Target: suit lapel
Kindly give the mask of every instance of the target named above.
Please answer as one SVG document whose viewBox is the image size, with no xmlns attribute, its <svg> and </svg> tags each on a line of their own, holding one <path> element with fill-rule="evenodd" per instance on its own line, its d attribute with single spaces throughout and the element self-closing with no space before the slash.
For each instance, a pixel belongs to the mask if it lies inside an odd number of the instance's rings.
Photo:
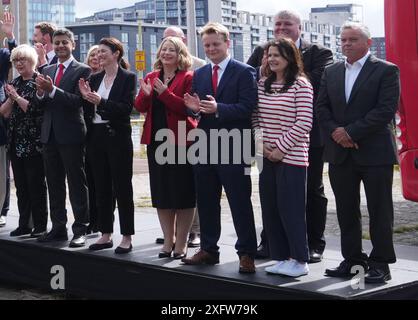
<svg viewBox="0 0 418 320">
<path fill-rule="evenodd" d="M 219 97 L 221 94 L 226 85 L 229 81 L 233 74 L 233 69 L 235 68 L 235 64 L 233 60 L 231 59 L 229 62 L 222 75 L 222 77 L 217 88 L 216 95 L 216 97 Z"/>
<path fill-rule="evenodd" d="M 337 70 L 336 79 L 335 78 L 338 88 L 337 90 L 339 98 L 340 99 L 343 106 L 346 106 L 347 104 L 345 90 L 345 73 L 346 71 L 344 62 L 343 64 L 342 62 Z"/>
<path fill-rule="evenodd" d="M 181 75 L 184 75 L 185 72 L 178 72 L 174 78 L 170 86 L 169 87 L 172 92 L 174 92 L 177 86 L 183 81 L 184 77 Z"/>
<path fill-rule="evenodd" d="M 349 105 L 355 97 L 362 85 L 364 84 L 374 71 L 376 67 L 375 60 L 373 56 L 370 56 L 367 60 L 362 69 L 354 84 L 348 103 Z"/>
</svg>

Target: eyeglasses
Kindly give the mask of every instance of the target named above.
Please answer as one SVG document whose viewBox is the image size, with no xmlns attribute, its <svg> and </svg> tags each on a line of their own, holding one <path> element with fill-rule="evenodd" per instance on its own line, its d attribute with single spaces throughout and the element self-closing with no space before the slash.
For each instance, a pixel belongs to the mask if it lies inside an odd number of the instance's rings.
<svg viewBox="0 0 418 320">
<path fill-rule="evenodd" d="M 24 63 L 28 61 L 28 59 L 24 57 L 20 57 L 22 58 L 16 58 L 12 59 L 12 62 L 16 64 L 16 63 L 21 62 L 19 63 Z"/>
</svg>

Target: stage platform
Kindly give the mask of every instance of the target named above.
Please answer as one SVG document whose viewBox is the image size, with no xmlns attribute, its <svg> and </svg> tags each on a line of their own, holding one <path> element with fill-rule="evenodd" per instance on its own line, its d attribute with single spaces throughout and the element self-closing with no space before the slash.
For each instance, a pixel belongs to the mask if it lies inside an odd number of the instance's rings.
<svg viewBox="0 0 418 320">
<path fill-rule="evenodd" d="M 79 297 L 105 299 L 190 300 L 241 300 L 314 299 L 351 300 L 362 299 L 418 299 L 418 247 L 396 246 L 398 262 L 391 266 L 393 280 L 383 285 L 365 285 L 365 289 L 352 289 L 351 280 L 324 277 L 324 269 L 338 265 L 342 258 L 339 249 L 339 240 L 335 238 L 327 238 L 328 243 L 322 263 L 311 264 L 309 275 L 295 279 L 266 274 L 264 268 L 275 262 L 265 260 L 256 260 L 257 272 L 252 275 L 242 275 L 238 273 L 238 258 L 234 250 L 235 234 L 232 224 L 224 223 L 220 243 L 221 249 L 220 264 L 213 266 L 184 266 L 177 260 L 157 258 L 161 246 L 154 243 L 156 237 L 162 236 L 156 214 L 152 213 L 136 214 L 136 232 L 133 251 L 126 255 L 114 255 L 114 248 L 92 253 L 87 248 L 75 249 L 68 248 L 68 242 L 41 244 L 35 240 L 26 237 L 10 238 L 9 233 L 17 226 L 17 217 L 10 216 L 6 227 L 0 229 L 0 279 L 45 289 L 51 289 L 51 281 L 56 282 L 54 267 L 65 273 L 65 289 L 60 291 Z M 370 243 L 365 240 L 365 250 L 370 251 Z M 97 238 L 89 237 L 88 244 L 94 243 Z M 120 239 L 116 234 L 114 239 L 115 247 Z M 189 249 L 189 255 L 193 254 L 196 249 Z"/>
</svg>

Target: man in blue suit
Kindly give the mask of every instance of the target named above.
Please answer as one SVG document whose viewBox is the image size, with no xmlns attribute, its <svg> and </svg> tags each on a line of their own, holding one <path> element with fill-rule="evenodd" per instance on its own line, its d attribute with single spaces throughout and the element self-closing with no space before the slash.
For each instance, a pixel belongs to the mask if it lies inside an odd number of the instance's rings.
<svg viewBox="0 0 418 320">
<path fill-rule="evenodd" d="M 194 95 L 185 94 L 185 105 L 200 117 L 198 128 L 204 131 L 208 140 L 207 149 L 207 164 L 199 158 L 199 162 L 194 166 L 197 195 L 197 202 L 201 228 L 201 249 L 190 258 L 183 258 L 183 263 L 191 265 L 208 264 L 213 265 L 219 263 L 219 247 L 217 243 L 221 234 L 220 200 L 223 186 L 226 193 L 230 207 L 235 228 L 238 238 L 235 246 L 240 259 L 239 272 L 244 273 L 255 273 L 254 259 L 257 245 L 254 219 L 251 199 L 251 181 L 250 176 L 245 174 L 246 162 L 241 153 L 238 161 L 234 161 L 232 156 L 238 144 L 252 143 L 243 139 L 245 130 L 251 130 L 251 117 L 253 110 L 257 103 L 257 88 L 255 80 L 255 69 L 231 58 L 228 52 L 230 44 L 228 29 L 219 23 L 208 23 L 201 32 L 203 46 L 210 63 L 196 70 L 194 74 L 192 90 Z M 231 139 L 221 144 L 219 139 L 212 134 L 221 131 L 228 134 L 239 133 L 239 140 Z M 227 152 L 222 153 L 226 146 Z"/>
</svg>

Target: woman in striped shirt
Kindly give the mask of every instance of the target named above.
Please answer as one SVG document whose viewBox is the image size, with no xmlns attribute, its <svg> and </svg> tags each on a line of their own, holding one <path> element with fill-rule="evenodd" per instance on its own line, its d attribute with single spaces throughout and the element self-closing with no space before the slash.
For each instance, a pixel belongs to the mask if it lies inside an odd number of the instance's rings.
<svg viewBox="0 0 418 320">
<path fill-rule="evenodd" d="M 257 143 L 262 146 L 263 154 L 263 166 L 260 174 L 259 185 L 263 222 L 269 241 L 271 257 L 279 262 L 274 265 L 266 268 L 267 273 L 280 274 L 295 277 L 306 275 L 309 271 L 307 263 L 309 259 L 306 231 L 305 209 L 306 197 L 306 180 L 308 161 L 309 133 L 312 127 L 312 119 L 313 89 L 303 72 L 303 65 L 299 51 L 292 40 L 283 38 L 269 43 L 267 47 L 268 56 L 265 71 L 265 76 L 260 79 L 258 86 L 259 104 L 253 116 L 253 127 Z"/>
</svg>

